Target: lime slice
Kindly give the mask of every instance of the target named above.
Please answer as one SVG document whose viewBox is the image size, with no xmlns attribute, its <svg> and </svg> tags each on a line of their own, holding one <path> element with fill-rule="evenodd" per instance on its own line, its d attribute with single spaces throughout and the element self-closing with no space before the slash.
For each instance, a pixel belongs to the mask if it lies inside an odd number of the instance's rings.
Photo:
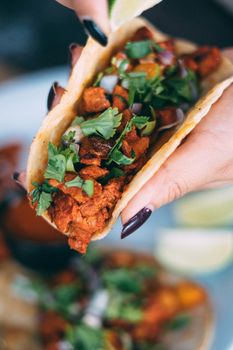
<svg viewBox="0 0 233 350">
<path fill-rule="evenodd" d="M 207 273 L 222 269 L 223 268 L 233 261 L 233 232 L 224 230 L 192 229 L 168 229 L 162 231 L 156 247 L 156 251 L 155 253 L 158 260 L 164 265 L 170 269 L 186 274 L 199 273 Z"/>
<path fill-rule="evenodd" d="M 205 227 L 224 226 L 231 225 L 233 222 L 233 187 L 228 187 L 223 189 L 207 191 L 195 194 L 190 195 L 178 201 L 174 209 L 174 212 L 176 220 L 179 224 L 187 226 Z"/>
<path fill-rule="evenodd" d="M 113 29 L 115 29 L 124 23 L 135 17 L 140 15 L 146 10 L 154 6 L 163 0 L 109 0 L 110 14 L 111 24 Z"/>
</svg>

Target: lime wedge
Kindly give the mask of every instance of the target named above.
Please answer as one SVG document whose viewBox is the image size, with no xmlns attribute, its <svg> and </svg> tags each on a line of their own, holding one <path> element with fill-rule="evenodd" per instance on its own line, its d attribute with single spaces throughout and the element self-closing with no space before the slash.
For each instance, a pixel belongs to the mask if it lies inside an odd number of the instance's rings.
<svg viewBox="0 0 233 350">
<path fill-rule="evenodd" d="M 168 229 L 162 231 L 157 244 L 155 254 L 159 261 L 168 268 L 185 274 L 192 274 L 209 273 L 223 268 L 233 261 L 233 232 L 224 230 L 192 229 Z"/>
<path fill-rule="evenodd" d="M 187 196 L 182 199 L 178 201 L 174 209 L 175 218 L 178 224 L 188 226 L 204 227 L 225 226 L 233 224 L 233 187 L 228 187 L 222 189 L 207 191 Z"/>
<path fill-rule="evenodd" d="M 124 23 L 135 17 L 140 15 L 146 10 L 154 6 L 163 0 L 109 0 L 110 16 L 112 28 L 115 29 Z"/>
</svg>

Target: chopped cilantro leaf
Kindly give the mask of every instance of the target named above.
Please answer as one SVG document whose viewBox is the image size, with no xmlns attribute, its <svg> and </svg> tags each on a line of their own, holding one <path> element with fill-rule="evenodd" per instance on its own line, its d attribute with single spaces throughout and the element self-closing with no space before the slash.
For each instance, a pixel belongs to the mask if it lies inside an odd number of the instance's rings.
<svg viewBox="0 0 233 350">
<path fill-rule="evenodd" d="M 68 134 L 65 134 L 62 136 L 62 140 L 66 142 L 71 143 L 74 141 L 75 131 L 69 131 Z"/>
<path fill-rule="evenodd" d="M 146 56 L 150 53 L 152 52 L 152 47 L 151 40 L 146 40 L 144 41 L 129 42 L 126 44 L 125 51 L 127 56 L 132 59 L 138 59 L 142 58 Z"/>
<path fill-rule="evenodd" d="M 157 43 L 156 43 L 152 40 L 142 40 L 144 41 L 129 42 L 126 44 L 125 51 L 127 56 L 132 59 L 139 59 L 144 57 L 153 52 L 153 49 L 159 53 L 160 52 L 164 51 L 164 49 Z"/>
<path fill-rule="evenodd" d="M 55 179 L 61 183 L 64 179 L 65 173 L 66 171 L 75 172 L 74 164 L 78 162 L 79 158 L 74 143 L 70 143 L 67 147 L 63 148 L 64 147 L 58 148 L 50 142 L 49 141 L 48 148 L 48 163 L 47 168 L 43 176 L 47 179 Z M 73 131 L 67 135 L 67 140 L 70 140 L 67 142 L 71 142 L 71 137 L 74 137 Z"/>
<path fill-rule="evenodd" d="M 93 180 L 84 180 L 78 176 L 72 180 L 65 183 L 67 187 L 75 187 L 82 188 L 83 191 L 90 197 L 92 197 L 94 193 L 94 184 Z"/>
<path fill-rule="evenodd" d="M 52 202 L 52 193 L 57 192 L 57 189 L 53 187 L 49 184 L 47 180 L 45 182 L 41 184 L 34 182 L 32 184 L 35 188 L 31 191 L 30 196 L 31 196 L 32 204 L 38 203 L 37 204 L 36 211 L 37 215 L 42 215 L 49 207 Z"/>
<path fill-rule="evenodd" d="M 94 193 L 94 184 L 93 180 L 85 180 L 83 184 L 82 188 L 84 191 L 85 192 L 86 192 L 89 197 L 92 197 Z"/>
<path fill-rule="evenodd" d="M 154 130 L 156 125 L 156 121 L 155 120 L 151 121 L 147 122 L 147 123 L 142 131 L 142 136 L 147 136 L 151 135 Z"/>
<path fill-rule="evenodd" d="M 108 294 L 110 294 L 110 301 L 107 309 L 106 310 L 105 316 L 106 318 L 111 320 L 118 319 L 125 320 L 131 323 L 136 323 L 140 321 L 141 321 L 143 315 L 142 308 L 139 307 L 137 301 L 132 300 L 132 299 L 131 295 L 119 291 L 115 292 L 116 291 L 112 291 Z"/>
<path fill-rule="evenodd" d="M 94 88 L 95 87 L 99 86 L 101 80 L 104 74 L 105 73 L 101 72 L 97 75 L 97 77 L 94 83 L 93 84 Z"/>
<path fill-rule="evenodd" d="M 125 72 L 129 64 L 129 61 L 127 59 L 123 59 L 125 60 L 122 60 L 119 66 L 118 70 L 120 77 L 125 74 Z"/>
<path fill-rule="evenodd" d="M 84 135 L 87 136 L 91 135 L 96 134 L 101 136 L 107 140 L 114 136 L 115 133 L 118 126 L 120 125 L 122 117 L 122 114 L 119 114 L 117 107 L 112 109 L 111 107 L 105 111 L 97 117 L 95 118 L 84 121 L 80 124 L 80 126 Z"/>
<path fill-rule="evenodd" d="M 46 170 L 44 174 L 44 177 L 47 179 L 55 179 L 59 181 L 60 182 L 62 182 L 64 179 L 66 168 L 66 159 L 64 155 L 60 154 L 49 157 L 48 164 L 48 165 Z"/>
<path fill-rule="evenodd" d="M 149 117 L 145 116 L 136 116 L 136 115 L 132 118 L 133 120 L 133 124 L 139 129 L 143 129 L 147 124 L 149 120 Z"/>
<path fill-rule="evenodd" d="M 79 324 L 75 327 L 68 327 L 66 333 L 66 337 L 67 339 L 74 349 L 83 350 L 100 350 L 104 349 L 104 332 L 102 329 L 90 327 L 90 326 L 82 324 Z"/>
<path fill-rule="evenodd" d="M 72 123 L 71 126 L 74 126 L 79 125 L 85 120 L 84 117 L 80 116 L 79 116 L 75 117 L 75 118 Z"/>
<path fill-rule="evenodd" d="M 114 161 L 116 164 L 121 165 L 128 165 L 133 163 L 135 159 L 135 156 L 131 158 L 128 157 L 123 154 L 120 150 L 116 148 L 111 154 L 111 161 Z"/>
</svg>

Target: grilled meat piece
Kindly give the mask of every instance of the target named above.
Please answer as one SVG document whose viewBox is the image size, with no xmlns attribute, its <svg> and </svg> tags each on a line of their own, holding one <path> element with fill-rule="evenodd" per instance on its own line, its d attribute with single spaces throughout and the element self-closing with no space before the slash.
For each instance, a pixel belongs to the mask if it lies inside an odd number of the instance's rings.
<svg viewBox="0 0 233 350">
<path fill-rule="evenodd" d="M 101 87 L 89 87 L 84 90 L 83 97 L 83 107 L 84 113 L 96 113 L 101 112 L 110 107 L 110 103 L 106 97 L 105 92 L 105 90 Z"/>
<path fill-rule="evenodd" d="M 105 177 L 109 172 L 109 170 L 102 168 L 98 166 L 92 165 L 91 165 L 82 169 L 79 173 L 80 176 L 84 179 L 97 179 L 103 177 Z"/>
<path fill-rule="evenodd" d="M 127 90 L 120 86 L 121 85 L 116 85 L 113 91 L 113 107 L 117 107 L 119 112 L 122 112 L 126 107 L 127 109 L 128 101 L 128 94 Z"/>
<path fill-rule="evenodd" d="M 80 157 L 80 162 L 84 164 L 91 165 L 100 166 L 101 162 L 101 160 L 106 159 L 107 159 L 109 153 L 112 147 L 112 142 L 97 136 L 93 136 L 91 137 L 86 137 L 82 139 L 82 143 L 81 144 L 79 153 Z"/>
</svg>

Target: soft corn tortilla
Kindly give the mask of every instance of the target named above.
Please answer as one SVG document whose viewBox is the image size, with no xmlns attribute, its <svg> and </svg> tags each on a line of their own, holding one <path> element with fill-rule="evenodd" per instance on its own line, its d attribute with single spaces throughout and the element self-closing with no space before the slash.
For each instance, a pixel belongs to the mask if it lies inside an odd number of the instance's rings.
<svg viewBox="0 0 233 350">
<path fill-rule="evenodd" d="M 85 87 L 90 86 L 97 74 L 108 66 L 110 59 L 115 52 L 126 43 L 139 28 L 145 25 L 151 29 L 157 41 L 165 40 L 168 37 L 156 29 L 149 23 L 140 17 L 125 24 L 116 31 L 110 34 L 108 47 L 102 47 L 92 39 L 88 40 L 87 44 L 83 50 L 81 56 L 73 69 L 65 92 L 59 104 L 48 113 L 31 146 L 29 156 L 27 168 L 27 188 L 29 193 L 33 188 L 32 182 L 41 182 L 44 180 L 43 175 L 47 166 L 48 154 L 47 150 L 49 141 L 57 145 L 59 144 L 63 134 L 79 111 L 79 107 L 83 91 Z M 203 81 L 204 95 L 188 113 L 183 124 L 176 129 L 170 130 L 165 133 L 151 153 L 151 157 L 140 171 L 136 174 L 114 209 L 111 219 L 107 222 L 106 227 L 103 231 L 96 234 L 92 237 L 92 240 L 100 239 L 107 235 L 116 221 L 121 212 L 133 197 L 154 174 L 158 171 L 161 166 L 180 144 L 183 140 L 209 111 L 211 107 L 221 96 L 226 88 L 230 86 L 233 82 L 233 66 L 228 59 L 223 58 L 221 65 L 218 70 Z M 193 52 L 197 46 L 185 40 L 176 39 L 176 50 L 178 54 Z M 55 227 L 51 221 L 47 213 L 42 216 Z M 69 235 L 68 231 L 65 235 Z"/>
</svg>

